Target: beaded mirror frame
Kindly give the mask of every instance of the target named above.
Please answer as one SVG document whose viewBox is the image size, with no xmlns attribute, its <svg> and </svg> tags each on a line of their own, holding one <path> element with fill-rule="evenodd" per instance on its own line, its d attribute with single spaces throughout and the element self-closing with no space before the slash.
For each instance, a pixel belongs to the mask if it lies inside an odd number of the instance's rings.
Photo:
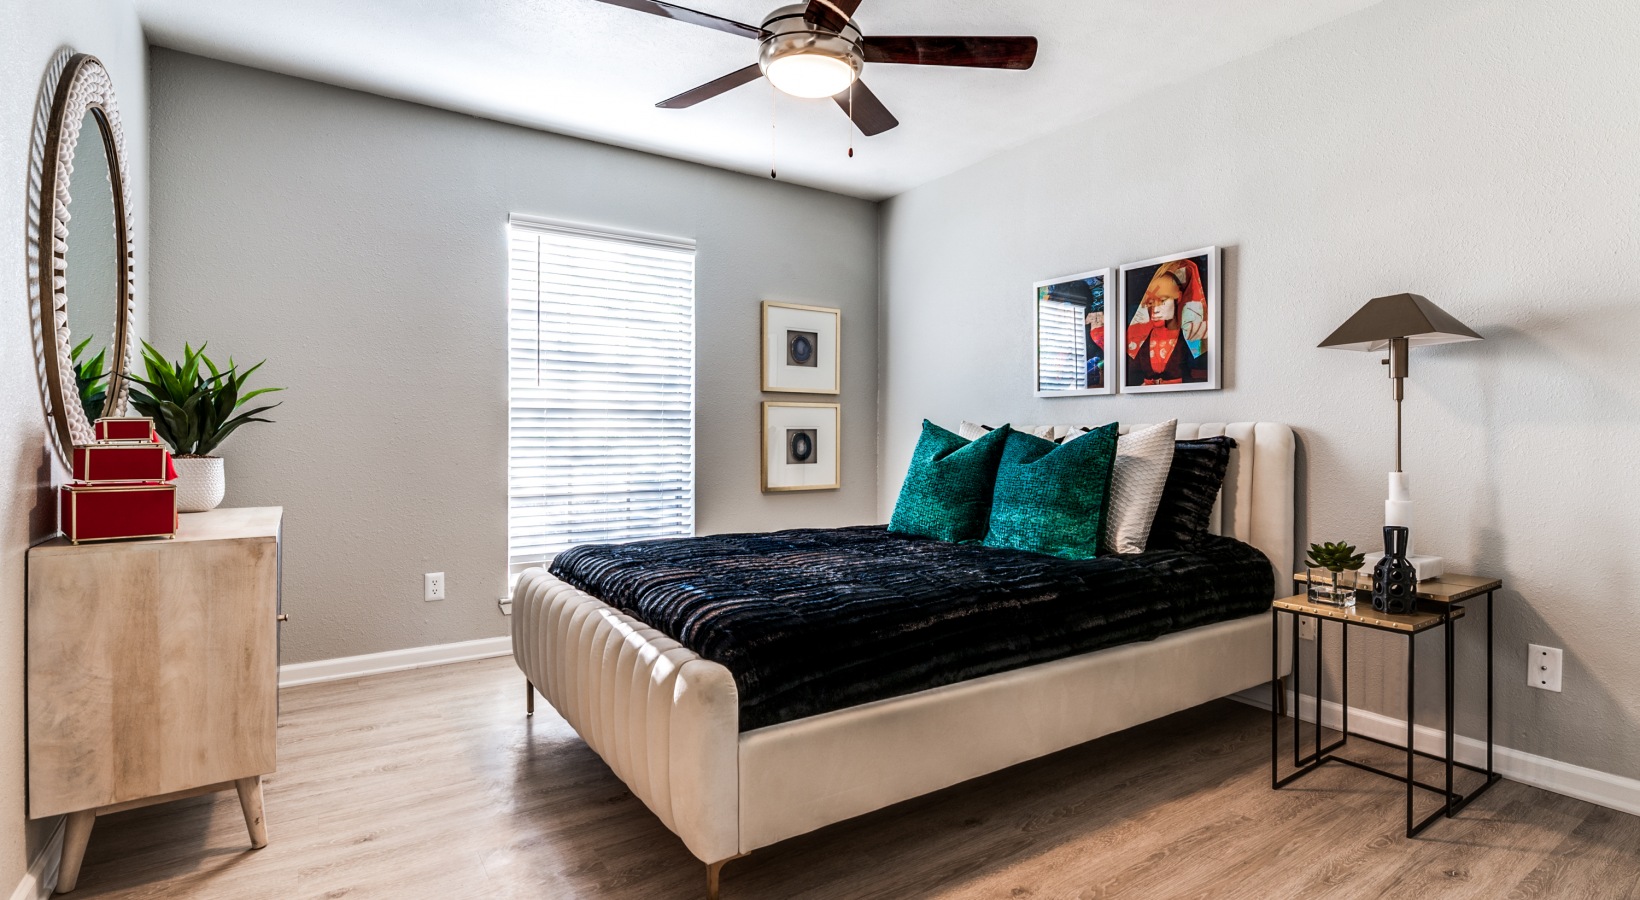
<svg viewBox="0 0 1640 900">
<path fill-rule="evenodd" d="M 125 409 L 129 389 L 128 372 L 134 311 L 134 257 L 128 213 L 131 203 L 124 134 L 109 73 L 96 56 L 64 50 L 56 56 L 46 74 L 36 115 L 31 158 L 28 267 L 31 310 L 37 317 L 37 364 L 42 370 L 43 398 L 57 455 L 66 464 L 73 446 L 94 441 L 93 425 L 79 402 L 69 325 L 66 259 L 70 233 L 70 203 L 75 151 L 82 140 L 101 138 L 107 156 L 114 208 L 115 244 L 118 262 L 115 331 L 109 354 L 110 381 L 104 415 L 119 415 Z M 89 113 L 98 126 L 98 135 L 85 135 L 83 125 Z"/>
</svg>

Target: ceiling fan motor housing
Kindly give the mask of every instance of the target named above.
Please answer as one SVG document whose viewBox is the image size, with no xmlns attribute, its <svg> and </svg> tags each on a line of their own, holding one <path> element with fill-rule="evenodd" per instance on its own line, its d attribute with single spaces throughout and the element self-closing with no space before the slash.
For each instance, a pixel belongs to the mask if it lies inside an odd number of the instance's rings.
<svg viewBox="0 0 1640 900">
<path fill-rule="evenodd" d="M 759 57 L 759 69 L 779 88 L 794 95 L 817 98 L 833 96 L 845 89 L 859 77 L 864 65 L 861 33 L 851 20 L 836 31 L 822 28 L 804 19 L 805 3 L 783 7 L 774 11 L 764 21 Z M 781 72 L 782 68 L 797 70 L 796 62 L 801 63 L 805 76 L 800 82 Z"/>
</svg>

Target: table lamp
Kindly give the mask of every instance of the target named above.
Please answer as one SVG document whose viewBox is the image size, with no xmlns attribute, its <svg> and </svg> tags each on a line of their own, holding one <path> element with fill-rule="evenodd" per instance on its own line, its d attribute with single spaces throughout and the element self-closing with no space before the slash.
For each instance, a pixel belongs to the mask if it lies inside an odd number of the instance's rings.
<svg viewBox="0 0 1640 900">
<path fill-rule="evenodd" d="M 1408 293 L 1373 298 L 1322 342 L 1319 347 L 1375 352 L 1388 349 L 1388 357 L 1382 360 L 1392 381 L 1396 413 L 1395 450 L 1395 467 L 1388 477 L 1388 498 L 1385 504 L 1385 525 L 1412 528 L 1413 506 L 1406 474 L 1402 471 L 1402 403 L 1411 347 L 1484 339 L 1424 296 Z M 1419 580 L 1438 578 L 1444 573 L 1444 561 L 1439 557 L 1413 555 L 1409 542 L 1407 556 L 1416 568 Z M 1369 554 L 1368 566 L 1383 554 Z"/>
</svg>

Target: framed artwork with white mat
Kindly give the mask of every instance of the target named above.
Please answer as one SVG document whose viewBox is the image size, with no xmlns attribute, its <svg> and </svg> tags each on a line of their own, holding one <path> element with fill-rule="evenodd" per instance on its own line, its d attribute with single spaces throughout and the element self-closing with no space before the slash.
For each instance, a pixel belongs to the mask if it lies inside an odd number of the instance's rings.
<svg viewBox="0 0 1640 900">
<path fill-rule="evenodd" d="M 762 305 L 762 363 L 761 390 L 768 392 L 835 394 L 840 393 L 840 309 L 765 301 Z"/>
<path fill-rule="evenodd" d="M 1120 266 L 1120 335 L 1124 352 L 1117 354 L 1121 367 L 1121 392 L 1133 393 L 1220 389 L 1223 352 L 1219 247 L 1207 247 Z"/>
<path fill-rule="evenodd" d="M 764 402 L 762 436 L 762 491 L 780 492 L 836 489 L 840 487 L 840 405 L 835 403 Z"/>
</svg>

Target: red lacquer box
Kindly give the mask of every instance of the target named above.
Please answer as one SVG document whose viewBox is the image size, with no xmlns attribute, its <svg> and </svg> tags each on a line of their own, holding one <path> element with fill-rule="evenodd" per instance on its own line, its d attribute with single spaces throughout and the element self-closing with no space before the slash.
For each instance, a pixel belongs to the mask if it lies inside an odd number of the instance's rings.
<svg viewBox="0 0 1640 900">
<path fill-rule="evenodd" d="M 71 485 L 60 488 L 60 529 L 72 543 L 138 538 L 174 537 L 178 524 L 174 485 L 159 483 L 113 485 Z"/>
<path fill-rule="evenodd" d="M 73 480 L 80 482 L 105 483 L 112 482 L 161 482 L 176 477 L 168 450 L 161 444 L 138 442 L 116 442 L 74 446 L 72 455 L 71 466 Z"/>
<path fill-rule="evenodd" d="M 99 441 L 141 441 L 156 443 L 160 440 L 154 427 L 152 417 L 100 417 L 94 424 L 95 437 Z"/>
</svg>

